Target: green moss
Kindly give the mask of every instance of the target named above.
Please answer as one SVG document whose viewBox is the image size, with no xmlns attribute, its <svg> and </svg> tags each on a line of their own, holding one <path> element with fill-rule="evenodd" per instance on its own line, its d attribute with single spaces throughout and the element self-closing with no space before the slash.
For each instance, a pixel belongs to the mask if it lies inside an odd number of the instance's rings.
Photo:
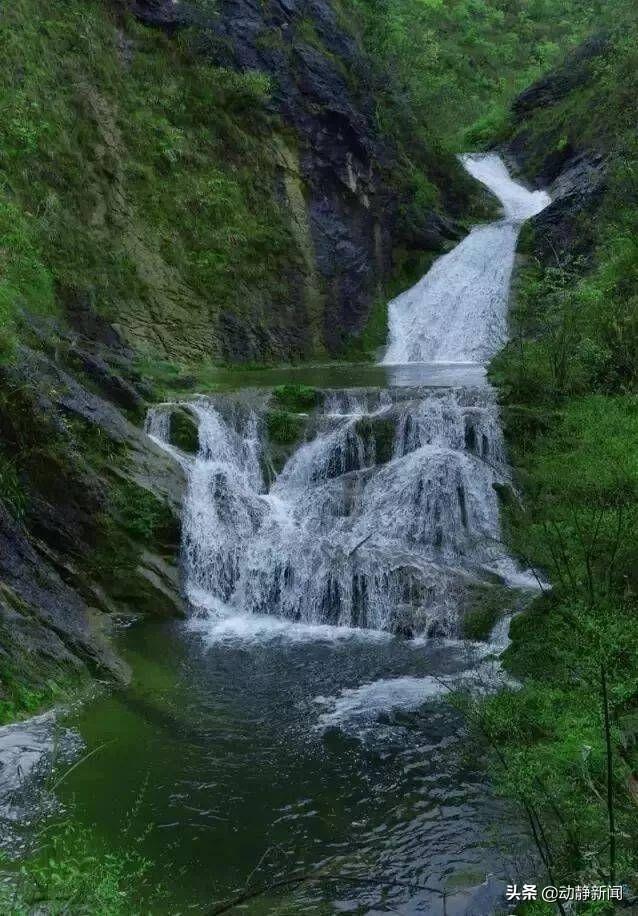
<svg viewBox="0 0 638 916">
<path fill-rule="evenodd" d="M 377 464 L 382 464 L 391 460 L 393 455 L 396 430 L 395 421 L 391 419 L 366 417 L 357 421 L 355 428 L 358 435 L 363 439 L 373 442 L 375 459 Z"/>
<path fill-rule="evenodd" d="M 34 657 L 24 651 L 19 638 L 15 637 L 15 615 L 30 617 L 31 611 L 9 588 L 0 583 L 0 644 L 3 650 L 0 656 L 0 725 L 27 717 L 68 699 L 75 694 L 83 682 L 83 674 L 49 658 L 39 655 Z M 6 620 L 3 611 L 9 609 L 10 615 Z"/>
<path fill-rule="evenodd" d="M 286 384 L 275 387 L 273 391 L 273 398 L 279 407 L 285 410 L 296 413 L 309 411 L 315 408 L 321 399 L 321 394 L 317 389 L 307 385 L 301 384 Z"/>
<path fill-rule="evenodd" d="M 475 590 L 471 597 L 471 605 L 463 614 L 462 628 L 463 636 L 467 639 L 481 641 L 487 641 L 498 620 L 506 613 L 512 610 L 513 601 L 512 592 L 508 589 L 493 586 Z"/>
<path fill-rule="evenodd" d="M 191 454 L 197 454 L 199 447 L 199 432 L 197 423 L 189 411 L 182 409 L 174 409 L 171 414 L 170 419 L 170 442 L 182 450 Z"/>
<path fill-rule="evenodd" d="M 281 410 L 268 411 L 266 415 L 266 426 L 269 439 L 277 445 L 290 445 L 295 443 L 300 437 L 304 428 L 304 421 L 293 413 Z"/>
</svg>

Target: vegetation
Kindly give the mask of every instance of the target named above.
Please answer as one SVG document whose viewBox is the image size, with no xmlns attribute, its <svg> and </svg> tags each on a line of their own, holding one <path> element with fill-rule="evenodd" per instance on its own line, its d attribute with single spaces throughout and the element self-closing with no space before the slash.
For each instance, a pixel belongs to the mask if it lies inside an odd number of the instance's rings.
<svg viewBox="0 0 638 916">
<path fill-rule="evenodd" d="M 583 219 L 566 251 L 556 251 L 527 231 L 524 245 L 529 261 L 518 275 L 513 312 L 513 339 L 491 368 L 502 394 L 507 435 L 525 502 L 509 501 L 505 509 L 510 541 L 518 555 L 552 585 L 511 625 L 511 642 L 503 662 L 523 685 L 472 705 L 474 720 L 492 748 L 498 785 L 521 804 L 550 883 L 636 883 L 638 847 L 635 825 L 638 754 L 638 592 L 636 579 L 638 531 L 638 421 L 636 305 L 638 301 L 637 190 L 638 149 L 634 134 L 636 78 L 636 21 L 628 16 L 612 39 L 612 50 L 592 63 L 592 75 L 550 108 L 531 113 L 519 129 L 542 160 L 566 148 L 604 153 L 610 162 L 605 196 L 596 221 Z M 578 913 L 612 912 L 612 906 L 583 904 Z M 552 913 L 552 907 L 539 904 L 519 912 Z M 617 14 L 629 7 L 619 2 Z"/>
<path fill-rule="evenodd" d="M 121 31 L 106 4 L 80 0 L 55 0 L 47 6 L 45 18 L 36 0 L 16 0 L 0 21 L 0 38 L 5 54 L 0 86 L 0 245 L 4 265 L 0 296 L 1 352 L 9 353 L 23 310 L 56 313 L 56 299 L 85 297 L 105 316 L 123 318 L 139 327 L 137 344 L 157 345 L 161 327 L 150 320 L 149 306 L 155 315 L 169 317 L 185 307 L 198 320 L 210 324 L 225 307 L 242 316 L 258 289 L 263 297 L 290 298 L 286 276 L 299 254 L 273 190 L 275 159 L 270 144 L 272 129 L 265 105 L 269 94 L 268 80 L 259 73 L 240 74 L 202 62 L 192 51 L 193 36 L 185 32 L 174 40 L 128 20 Z"/>
<path fill-rule="evenodd" d="M 384 61 L 384 70 L 393 76 L 383 87 L 377 87 L 379 116 L 386 130 L 405 143 L 415 130 L 420 138 L 436 136 L 441 144 L 457 149 L 497 140 L 508 130 L 508 108 L 513 97 L 554 64 L 589 31 L 603 9 L 598 2 L 580 3 L 574 0 L 449 0 L 350 0 L 357 15 L 365 43 L 373 54 Z M 401 119 L 397 117 L 392 85 L 398 86 L 404 101 Z M 413 206 L 422 208 L 428 189 L 415 190 Z"/>
<path fill-rule="evenodd" d="M 273 410 L 266 413 L 266 424 L 268 436 L 271 442 L 280 445 L 290 445 L 296 442 L 299 438 L 304 427 L 304 423 L 302 419 L 294 414 L 283 410 Z"/>
<path fill-rule="evenodd" d="M 519 127 L 542 158 L 587 146 L 609 160 L 604 202 L 595 226 L 577 226 L 578 244 L 548 255 L 529 230 L 523 240 L 529 263 L 518 274 L 511 343 L 495 361 L 491 372 L 500 387 L 514 464 L 525 501 L 508 500 L 505 510 L 511 548 L 553 585 L 513 622 L 505 664 L 523 686 L 471 704 L 471 717 L 491 747 L 501 790 L 521 803 L 551 883 L 636 881 L 638 846 L 634 824 L 638 784 L 638 148 L 635 131 L 638 84 L 638 34 L 628 0 L 589 0 L 343 0 L 339 5 L 388 80 L 370 76 L 379 125 L 396 145 L 403 220 L 417 232 L 424 212 L 439 203 L 437 187 L 450 152 L 512 136 L 509 100 L 602 21 L 612 24 L 612 51 L 592 63 L 592 78 Z M 264 76 L 201 63 L 188 31 L 170 40 L 127 19 L 122 30 L 105 5 L 84 0 L 51 0 L 44 15 L 36 0 L 14 0 L 0 18 L 3 67 L 0 82 L 0 373 L 14 360 L 19 342 L 33 339 L 32 318 L 58 316 L 62 308 L 83 300 L 133 333 L 140 352 L 166 343 L 153 315 L 184 313 L 193 324 L 193 343 L 227 311 L 245 328 L 255 303 L 287 303 L 295 293 L 291 272 L 308 266 L 275 191 L 277 122 L 268 106 L 272 87 Z M 174 545 L 179 537 L 172 514 L 145 489 L 108 472 L 112 462 L 125 469 L 127 451 L 84 420 L 44 418 L 36 393 L 3 377 L 0 398 L 0 502 L 18 524 L 28 519 L 34 500 L 86 499 L 83 516 L 93 520 L 72 548 L 81 575 L 117 582 L 122 597 L 145 601 L 129 582 L 146 544 Z M 50 913 L 133 913 L 130 888 L 142 881 L 148 864 L 135 856 L 101 850 L 92 835 L 71 824 L 53 832 L 9 883 L 0 882 L 0 911 L 18 915 L 44 905 Z M 46 677 L 4 663 L 0 675 L 0 723 L 36 710 L 66 694 L 65 675 Z M 276 387 L 266 429 L 279 454 L 298 440 L 320 393 L 305 385 Z M 369 354 L 386 336 L 386 296 L 380 294 L 366 330 L 349 355 Z M 485 639 L 501 611 L 496 598 L 477 603 L 464 620 L 467 637 Z M 188 390 L 196 381 L 178 362 L 152 366 L 154 378 L 169 389 Z M 378 462 L 390 459 L 394 430 L 388 420 L 358 427 L 361 434 L 374 438 Z M 400 285 L 426 267 L 422 254 L 396 251 Z M 315 47 L 321 40 L 311 22 L 303 21 L 298 36 Z M 192 432 L 183 422 L 173 437 L 192 450 Z"/>
<path fill-rule="evenodd" d="M 103 848 L 92 831 L 70 820 L 40 832 L 38 846 L 20 866 L 0 855 L 0 911 L 7 916 L 29 916 L 44 909 L 52 916 L 94 914 L 102 916 L 134 916 L 143 912 L 139 902 L 139 889 L 151 864 L 134 851 L 120 850 L 116 852 Z M 153 893 L 154 904 L 160 900 L 161 890 Z"/>
<path fill-rule="evenodd" d="M 0 666 L 0 726 L 24 717 L 29 716 L 66 699 L 78 685 L 79 678 L 72 678 L 68 672 L 60 672 L 57 678 L 48 677 L 43 680 L 36 671 L 27 667 L 19 670 L 4 661 Z"/>
<path fill-rule="evenodd" d="M 471 598 L 471 604 L 463 616 L 463 635 L 466 639 L 475 640 L 488 640 L 497 622 L 507 613 L 512 613 L 512 593 L 510 589 L 493 586 L 476 588 Z"/>
<path fill-rule="evenodd" d="M 191 414 L 186 410 L 176 409 L 172 411 L 170 418 L 170 441 L 179 448 L 189 453 L 194 454 L 198 453 L 199 443 L 199 432 L 197 423 Z"/>
<path fill-rule="evenodd" d="M 276 403 L 284 409 L 294 412 L 306 412 L 312 410 L 319 402 L 321 398 L 320 392 L 311 386 L 300 384 L 284 384 L 274 388 L 273 393 L 273 397 Z"/>
<path fill-rule="evenodd" d="M 393 458 L 396 433 L 396 421 L 388 418 L 363 418 L 356 421 L 355 428 L 358 435 L 372 446 L 376 464 L 384 464 Z"/>
</svg>

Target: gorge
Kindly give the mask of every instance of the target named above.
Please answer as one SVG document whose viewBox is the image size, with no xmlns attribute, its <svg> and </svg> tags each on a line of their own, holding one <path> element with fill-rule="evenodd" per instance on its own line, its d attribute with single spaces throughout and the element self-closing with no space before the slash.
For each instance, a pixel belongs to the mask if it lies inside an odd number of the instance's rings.
<svg viewBox="0 0 638 916">
<path fill-rule="evenodd" d="M 464 758 L 462 719 L 442 698 L 454 689 L 489 690 L 501 682 L 498 655 L 506 643 L 509 616 L 537 582 L 509 557 L 501 542 L 497 488 L 510 486 L 497 406 L 477 353 L 484 359 L 502 345 L 516 236 L 523 220 L 549 203 L 543 192 L 528 192 L 509 178 L 499 157 L 489 154 L 464 161 L 502 200 L 505 216 L 492 226 L 478 228 L 390 307 L 390 344 L 382 363 L 387 385 L 339 387 L 339 369 L 320 369 L 325 386 L 306 389 L 316 401 L 294 415 L 299 425 L 285 455 L 269 452 L 268 415 L 273 389 L 251 389 L 186 399 L 151 408 L 147 432 L 188 474 L 183 523 L 183 575 L 191 612 L 185 623 L 137 624 L 119 640 L 136 676 L 132 686 L 89 702 L 67 721 L 96 755 L 71 774 L 58 791 L 108 837 L 117 837 L 133 794 L 143 821 L 158 825 L 142 843 L 159 870 L 177 868 L 184 878 L 152 912 L 173 912 L 188 901 L 202 905 L 233 892 L 255 868 L 260 883 L 272 883 L 297 870 L 335 871 L 342 878 L 303 887 L 279 904 L 290 911 L 327 907 L 436 913 L 486 912 L 499 904 L 505 879 L 528 857 L 527 841 L 514 813 L 491 795 L 480 766 Z M 483 642 L 463 639 L 464 616 L 478 596 L 495 592 L 501 607 Z M 171 413 L 186 409 L 197 422 L 198 446 L 194 456 L 171 443 Z M 415 357 L 430 349 L 432 364 L 415 361 L 411 375 L 393 361 L 400 346 Z M 427 311 L 447 305 L 447 320 L 427 322 Z M 485 835 L 497 819 L 504 835 Z M 303 371 L 290 371 L 298 390 Z M 356 886 L 362 874 L 372 885 Z"/>
<path fill-rule="evenodd" d="M 612 914 L 613 903 L 504 901 L 505 882 L 620 886 L 619 912 L 636 905 L 638 745 L 638 339 L 637 28 L 632 0 L 582 4 L 571 0 L 89 0 L 16 0 L 3 11 L 0 140 L 0 912 L 16 916 L 138 916 L 159 913 L 335 914 Z"/>
</svg>

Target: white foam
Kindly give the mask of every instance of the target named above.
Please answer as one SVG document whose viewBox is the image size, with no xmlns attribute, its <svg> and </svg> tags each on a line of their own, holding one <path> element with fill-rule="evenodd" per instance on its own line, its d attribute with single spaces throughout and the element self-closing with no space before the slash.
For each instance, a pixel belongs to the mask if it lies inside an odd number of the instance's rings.
<svg viewBox="0 0 638 916">
<path fill-rule="evenodd" d="M 348 641 L 386 642 L 392 639 L 392 635 L 384 631 L 318 624 L 294 623 L 274 616 L 240 612 L 222 604 L 211 595 L 197 589 L 190 589 L 189 600 L 200 612 L 188 619 L 187 627 L 199 635 L 207 646 L 223 644 L 260 644 L 278 642 L 298 644 L 303 643 L 337 643 Z"/>
</svg>

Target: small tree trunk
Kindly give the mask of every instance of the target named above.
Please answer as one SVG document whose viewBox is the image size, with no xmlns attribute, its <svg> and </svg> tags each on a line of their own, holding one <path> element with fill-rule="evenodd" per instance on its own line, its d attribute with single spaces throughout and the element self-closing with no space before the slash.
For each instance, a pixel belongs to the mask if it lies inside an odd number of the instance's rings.
<svg viewBox="0 0 638 916">
<path fill-rule="evenodd" d="M 613 755 L 609 707 L 607 676 L 605 666 L 601 663 L 601 693 L 603 708 L 603 715 L 606 751 L 607 805 L 609 840 L 609 882 L 612 886 L 615 882 L 616 860 L 616 837 L 614 803 L 613 768 Z"/>
</svg>

